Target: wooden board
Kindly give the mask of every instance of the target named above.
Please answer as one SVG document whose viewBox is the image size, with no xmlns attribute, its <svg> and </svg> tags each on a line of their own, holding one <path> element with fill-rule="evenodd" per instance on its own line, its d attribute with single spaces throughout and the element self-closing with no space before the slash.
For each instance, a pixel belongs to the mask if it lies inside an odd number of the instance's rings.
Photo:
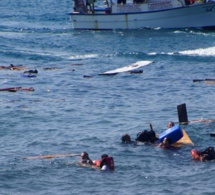
<svg viewBox="0 0 215 195">
<path fill-rule="evenodd" d="M 128 72 L 139 68 L 150 64 L 154 61 L 139 61 L 137 62 L 127 66 L 123 67 L 108 71 L 101 73 L 98 74 L 100 75 L 113 75 L 124 72 Z"/>
<path fill-rule="evenodd" d="M 183 137 L 179 140 L 173 144 L 171 144 L 175 147 L 180 147 L 184 145 L 192 145 L 193 147 L 194 144 L 188 135 L 185 130 L 182 130 L 183 134 Z"/>
<path fill-rule="evenodd" d="M 42 159 L 40 158 L 46 159 L 60 157 L 75 156 L 82 156 L 79 154 L 50 154 L 50 155 L 36 156 L 23 157 L 26 159 Z"/>
<path fill-rule="evenodd" d="M 193 82 L 203 82 L 209 84 L 215 84 L 215 79 L 194 79 Z"/>
<path fill-rule="evenodd" d="M 215 119 L 200 119 L 196 120 L 193 120 L 188 123 L 196 123 L 200 122 L 204 123 L 213 122 L 215 121 Z"/>
</svg>

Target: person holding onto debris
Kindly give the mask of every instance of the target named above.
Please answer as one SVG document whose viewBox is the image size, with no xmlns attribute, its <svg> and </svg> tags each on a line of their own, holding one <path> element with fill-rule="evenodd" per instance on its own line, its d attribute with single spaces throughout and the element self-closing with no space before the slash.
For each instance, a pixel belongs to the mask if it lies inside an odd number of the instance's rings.
<svg viewBox="0 0 215 195">
<path fill-rule="evenodd" d="M 165 149 L 170 149 L 172 146 L 171 147 L 172 141 L 170 137 L 165 137 L 163 140 L 158 146 Z"/>
</svg>

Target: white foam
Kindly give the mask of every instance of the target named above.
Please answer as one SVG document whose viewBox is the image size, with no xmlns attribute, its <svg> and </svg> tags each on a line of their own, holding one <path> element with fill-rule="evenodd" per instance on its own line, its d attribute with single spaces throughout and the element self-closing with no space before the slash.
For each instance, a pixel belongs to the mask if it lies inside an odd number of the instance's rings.
<svg viewBox="0 0 215 195">
<path fill-rule="evenodd" d="M 190 50 L 180 51 L 177 53 L 185 55 L 200 56 L 214 56 L 215 58 L 215 47 L 211 47 L 207 48 L 201 48 L 193 50 Z"/>
<path fill-rule="evenodd" d="M 83 55 L 78 55 L 70 56 L 69 59 L 74 60 L 87 59 L 98 58 L 98 54 L 87 54 Z"/>
</svg>

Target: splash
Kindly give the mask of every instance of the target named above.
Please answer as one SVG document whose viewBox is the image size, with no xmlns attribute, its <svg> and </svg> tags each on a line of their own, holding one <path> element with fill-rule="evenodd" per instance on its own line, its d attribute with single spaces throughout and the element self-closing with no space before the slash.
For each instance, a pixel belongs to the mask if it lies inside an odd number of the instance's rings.
<svg viewBox="0 0 215 195">
<path fill-rule="evenodd" d="M 215 57 L 215 47 L 211 47 L 207 48 L 201 48 L 194 50 L 190 50 L 180 51 L 177 53 L 185 55 L 198 56 L 211 56 Z"/>
</svg>

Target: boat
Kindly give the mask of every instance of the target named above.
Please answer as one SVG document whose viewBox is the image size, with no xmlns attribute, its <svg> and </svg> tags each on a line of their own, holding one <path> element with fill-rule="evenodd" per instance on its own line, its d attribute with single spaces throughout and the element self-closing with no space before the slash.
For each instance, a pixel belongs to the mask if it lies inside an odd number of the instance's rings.
<svg viewBox="0 0 215 195">
<path fill-rule="evenodd" d="M 106 0 L 99 2 L 101 0 L 73 0 L 73 11 L 69 13 L 71 20 L 72 24 L 72 28 L 78 30 L 96 30 L 139 29 L 145 28 L 154 29 L 160 28 L 167 29 L 194 28 L 215 28 L 215 0 L 154 0 Z"/>
</svg>

